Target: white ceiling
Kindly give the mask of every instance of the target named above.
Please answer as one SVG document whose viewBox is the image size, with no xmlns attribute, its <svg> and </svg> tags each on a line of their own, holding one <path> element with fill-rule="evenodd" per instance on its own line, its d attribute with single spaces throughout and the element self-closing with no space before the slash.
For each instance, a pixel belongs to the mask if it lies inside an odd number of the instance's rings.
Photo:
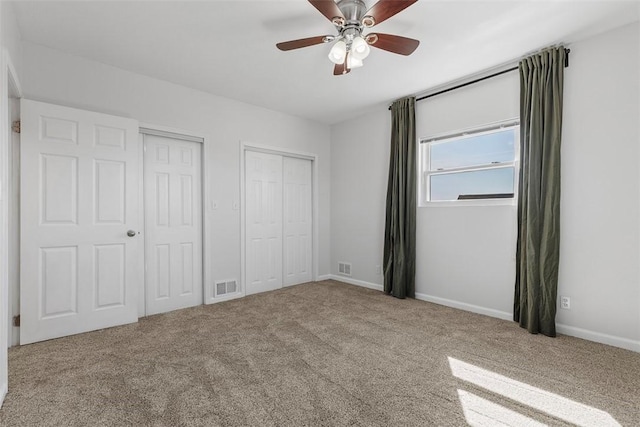
<svg viewBox="0 0 640 427">
<path fill-rule="evenodd" d="M 117 67 L 252 104 L 330 124 L 347 119 L 399 97 L 424 91 L 443 84 L 514 60 L 530 52 L 555 43 L 569 43 L 638 20 L 639 8 L 638 1 L 442 1 L 422 0 L 373 29 L 377 32 L 396 34 L 421 40 L 421 44 L 412 56 L 404 57 L 373 48 L 363 67 L 343 76 L 332 76 L 333 65 L 327 58 L 329 45 L 320 45 L 283 53 L 274 47 L 277 42 L 306 37 L 335 33 L 333 25 L 305 0 L 162 1 L 23 1 L 13 3 L 23 39 Z M 370 7 L 375 1 L 365 0 Z"/>
</svg>

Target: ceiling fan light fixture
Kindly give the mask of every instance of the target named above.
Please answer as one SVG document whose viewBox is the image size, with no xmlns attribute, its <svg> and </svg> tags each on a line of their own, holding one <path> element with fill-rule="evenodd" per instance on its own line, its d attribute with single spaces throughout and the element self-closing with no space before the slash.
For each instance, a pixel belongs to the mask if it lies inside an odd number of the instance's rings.
<svg viewBox="0 0 640 427">
<path fill-rule="evenodd" d="M 347 68 L 351 69 L 363 67 L 363 61 L 360 59 L 355 58 L 353 55 L 349 55 L 347 59 Z"/>
<path fill-rule="evenodd" d="M 347 48 L 346 43 L 342 40 L 338 40 L 333 46 L 330 51 L 328 56 L 331 61 L 336 64 L 340 64 L 344 63 L 345 57 L 347 53 Z"/>
<path fill-rule="evenodd" d="M 396 54 L 407 56 L 413 53 L 419 45 L 420 41 L 401 36 L 380 33 L 362 34 L 369 28 L 384 22 L 418 1 L 419 0 L 307 0 L 315 8 L 336 27 L 337 34 L 311 37 L 277 43 L 276 47 L 282 51 L 287 51 L 327 43 L 332 43 L 328 56 L 329 60 L 335 64 L 333 74 L 337 76 L 349 73 L 352 68 L 358 68 L 363 66 L 363 61 L 370 55 L 371 46 Z M 367 3 L 375 3 L 367 9 Z"/>
<path fill-rule="evenodd" d="M 364 60 L 368 56 L 370 52 L 370 48 L 368 44 L 360 35 L 354 38 L 352 43 L 350 52 L 353 57 L 359 60 Z"/>
</svg>

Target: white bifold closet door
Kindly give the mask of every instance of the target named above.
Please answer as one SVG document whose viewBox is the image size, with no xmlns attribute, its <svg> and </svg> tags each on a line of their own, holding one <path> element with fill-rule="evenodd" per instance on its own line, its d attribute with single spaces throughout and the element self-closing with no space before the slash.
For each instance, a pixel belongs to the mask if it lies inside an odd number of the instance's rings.
<svg viewBox="0 0 640 427">
<path fill-rule="evenodd" d="M 151 135 L 143 135 L 144 141 L 145 246 L 145 271 L 146 315 L 154 314 L 202 304 L 202 207 L 201 144 L 167 137 Z"/>
<path fill-rule="evenodd" d="M 257 152 L 247 151 L 245 156 L 246 240 L 245 244 L 246 256 L 246 295 L 282 288 L 282 156 Z"/>
<path fill-rule="evenodd" d="M 246 201 L 245 218 L 245 279 L 247 295 L 282 288 L 283 285 L 294 285 L 312 280 L 311 268 L 312 262 L 312 204 L 311 161 L 260 152 L 246 151 L 245 156 L 245 197 Z"/>
<path fill-rule="evenodd" d="M 139 224 L 138 197 L 138 123 L 134 120 L 32 101 L 23 100 L 21 106 L 21 238 L 20 343 L 24 344 L 134 322 L 138 319 L 137 285 L 141 279 L 139 269 L 141 242 L 137 235 Z"/>
<path fill-rule="evenodd" d="M 284 192 L 283 209 L 283 223 L 284 285 L 289 286 L 312 281 L 312 210 L 311 161 L 297 158 L 283 157 Z"/>
</svg>

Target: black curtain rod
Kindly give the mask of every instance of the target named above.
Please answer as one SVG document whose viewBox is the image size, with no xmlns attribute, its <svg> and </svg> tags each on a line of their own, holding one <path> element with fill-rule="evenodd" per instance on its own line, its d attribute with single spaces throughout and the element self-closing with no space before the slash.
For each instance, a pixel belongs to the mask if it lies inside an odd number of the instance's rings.
<svg viewBox="0 0 640 427">
<path fill-rule="evenodd" d="M 458 89 L 471 85 L 475 84 L 482 81 L 496 77 L 506 73 L 518 70 L 518 66 L 517 66 L 489 75 L 458 85 L 437 92 L 417 98 L 416 97 L 416 102 L 452 91 Z M 569 57 L 570 49 L 565 49 L 566 54 L 565 59 L 565 68 L 569 66 Z M 391 106 L 389 106 L 388 110 L 391 110 Z"/>
<path fill-rule="evenodd" d="M 498 72 L 458 85 L 430 94 L 415 99 L 419 101 L 442 94 L 474 84 L 486 80 L 499 76 L 506 73 L 518 70 L 518 66 L 517 66 Z"/>
</svg>

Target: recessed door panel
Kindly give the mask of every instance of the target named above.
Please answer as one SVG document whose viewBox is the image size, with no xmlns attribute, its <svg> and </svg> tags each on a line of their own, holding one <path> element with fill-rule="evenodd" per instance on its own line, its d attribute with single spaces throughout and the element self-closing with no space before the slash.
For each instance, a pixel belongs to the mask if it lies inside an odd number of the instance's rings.
<svg viewBox="0 0 640 427">
<path fill-rule="evenodd" d="M 95 160 L 94 165 L 95 176 L 94 181 L 95 207 L 94 212 L 96 224 L 125 224 L 125 217 L 126 189 L 125 190 L 126 179 L 125 175 L 126 167 L 126 163 L 119 161 Z"/>
<path fill-rule="evenodd" d="M 181 157 L 182 165 L 185 166 L 192 166 L 193 152 L 194 151 L 190 148 L 183 148 L 179 151 L 181 151 Z"/>
<path fill-rule="evenodd" d="M 41 291 L 39 296 L 42 306 L 41 318 L 44 319 L 61 316 L 77 314 L 78 310 L 77 303 L 77 289 L 78 283 L 77 276 L 78 260 L 77 247 L 72 246 L 68 247 L 63 247 L 41 248 L 40 287 Z"/>
<path fill-rule="evenodd" d="M 123 150 L 125 149 L 126 139 L 126 129 L 104 126 L 96 125 L 95 128 L 95 145 L 97 146 L 110 147 Z"/>
<path fill-rule="evenodd" d="M 40 128 L 39 140 L 43 142 L 56 143 L 63 143 L 78 144 L 78 129 L 79 125 L 78 121 L 65 119 L 58 117 L 49 117 L 43 115 L 39 116 Z"/>
<path fill-rule="evenodd" d="M 124 306 L 125 302 L 126 268 L 126 250 L 124 244 L 104 244 L 104 245 L 94 245 L 94 263 L 96 272 L 95 277 L 95 308 L 102 309 L 118 306 Z"/>
<path fill-rule="evenodd" d="M 252 210 L 251 214 L 252 222 L 253 224 L 258 225 L 262 224 L 264 220 L 263 205 L 262 198 L 263 186 L 263 182 L 259 180 L 252 180 L 252 191 L 250 194 L 250 206 Z"/>
<path fill-rule="evenodd" d="M 193 226 L 193 196 L 194 198 L 193 189 L 193 177 L 190 175 L 181 175 L 180 177 L 181 219 L 181 226 Z"/>
<path fill-rule="evenodd" d="M 168 164 L 169 162 L 169 152 L 170 148 L 167 144 L 157 143 L 155 146 L 155 162 L 164 164 Z M 144 137 L 147 138 L 149 137 Z"/>
<path fill-rule="evenodd" d="M 160 244 L 155 247 L 156 251 L 156 255 L 155 259 L 151 258 L 150 260 L 155 262 L 157 273 L 155 280 L 156 284 L 157 282 L 155 295 L 156 299 L 166 299 L 170 297 L 170 244 Z"/>
<path fill-rule="evenodd" d="M 21 250 L 20 343 L 24 344 L 137 321 L 136 289 L 141 278 L 137 266 L 140 260 L 138 237 L 127 237 L 127 230 L 138 230 L 138 149 L 137 145 L 138 123 L 133 120 L 22 99 L 21 110 Z"/>
<path fill-rule="evenodd" d="M 252 238 L 249 244 L 248 249 L 248 256 L 247 263 L 249 274 L 248 280 L 250 284 L 255 285 L 260 285 L 263 279 L 262 276 L 262 248 L 263 238 Z"/>
<path fill-rule="evenodd" d="M 304 279 L 309 279 L 305 281 L 311 280 L 310 276 L 311 258 L 311 236 L 304 234 L 299 234 L 298 239 L 298 243 L 302 250 L 295 252 L 299 254 L 298 259 L 297 257 L 296 273 L 300 274 L 305 276 Z"/>
<path fill-rule="evenodd" d="M 156 214 L 154 220 L 157 227 L 169 227 L 170 208 L 169 204 L 170 200 L 169 187 L 170 173 L 155 173 L 155 210 Z M 146 179 L 144 183 L 148 183 Z"/>
<path fill-rule="evenodd" d="M 297 242 L 295 236 L 289 235 L 285 237 L 285 259 L 284 268 L 285 276 L 290 276 L 296 273 L 294 268 L 296 259 L 296 244 Z"/>
<path fill-rule="evenodd" d="M 194 290 L 194 250 L 193 243 L 183 243 L 180 245 L 181 255 L 181 265 L 182 269 L 181 273 L 181 296 L 191 295 Z"/>
<path fill-rule="evenodd" d="M 74 156 L 57 155 L 49 154 L 42 154 L 39 174 L 42 176 L 40 188 L 41 194 L 40 208 L 42 212 L 42 224 L 77 224 L 78 212 L 78 158 Z"/>
<path fill-rule="evenodd" d="M 145 223 L 145 259 L 146 267 L 145 284 L 146 314 L 150 315 L 201 304 L 203 299 L 202 284 L 202 194 L 201 158 L 202 144 L 153 135 L 144 135 L 145 157 L 144 165 Z"/>
</svg>

